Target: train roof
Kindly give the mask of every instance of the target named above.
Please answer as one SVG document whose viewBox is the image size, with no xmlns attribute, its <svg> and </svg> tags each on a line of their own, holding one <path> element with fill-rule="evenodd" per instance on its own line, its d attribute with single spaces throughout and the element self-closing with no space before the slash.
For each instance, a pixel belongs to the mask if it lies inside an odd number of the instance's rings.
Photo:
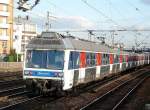
<svg viewBox="0 0 150 110">
<path fill-rule="evenodd" d="M 55 32 L 43 32 L 41 35 L 36 38 L 32 39 L 26 47 L 28 49 L 41 49 L 50 50 L 48 49 L 61 50 L 69 49 L 72 50 L 82 50 L 98 52 L 113 53 L 119 53 L 118 49 L 113 49 L 110 47 L 108 45 L 96 42 L 94 42 L 86 40 L 81 39 L 71 36 L 65 36 Z M 123 51 L 123 54 L 129 54 L 129 52 L 127 52 Z"/>
</svg>

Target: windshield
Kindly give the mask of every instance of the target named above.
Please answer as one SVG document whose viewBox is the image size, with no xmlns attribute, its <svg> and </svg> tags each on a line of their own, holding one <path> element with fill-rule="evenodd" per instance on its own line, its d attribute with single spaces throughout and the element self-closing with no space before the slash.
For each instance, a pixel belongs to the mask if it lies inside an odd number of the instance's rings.
<svg viewBox="0 0 150 110">
<path fill-rule="evenodd" d="M 64 51 L 52 50 L 47 51 L 43 50 L 28 50 L 26 56 L 26 67 L 29 68 L 39 68 L 54 69 L 63 69 L 64 65 Z"/>
</svg>

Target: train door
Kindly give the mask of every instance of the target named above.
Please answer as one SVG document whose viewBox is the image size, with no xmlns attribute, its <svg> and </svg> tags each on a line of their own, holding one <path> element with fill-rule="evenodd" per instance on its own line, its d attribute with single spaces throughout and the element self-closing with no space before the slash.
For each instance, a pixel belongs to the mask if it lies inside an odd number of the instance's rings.
<svg viewBox="0 0 150 110">
<path fill-rule="evenodd" d="M 102 57 L 101 53 L 96 53 L 96 79 L 99 79 L 100 77 L 100 66 L 102 62 L 100 61 L 102 61 Z"/>
<path fill-rule="evenodd" d="M 120 54 L 120 59 L 119 57 L 120 61 L 119 60 L 120 64 L 120 71 L 124 70 L 122 68 L 122 64 L 123 56 L 124 55 Z"/>
<path fill-rule="evenodd" d="M 73 87 L 73 86 L 77 84 L 78 75 L 79 73 L 78 67 L 79 63 L 78 65 L 79 59 L 78 61 L 79 57 L 78 59 L 79 53 L 72 51 L 66 50 L 65 53 L 64 69 L 64 85 L 63 90 L 69 89 Z M 77 77 L 75 80 L 74 77 Z"/>
<path fill-rule="evenodd" d="M 150 55 L 148 55 L 148 65 L 150 61 Z"/>
<path fill-rule="evenodd" d="M 95 53 L 87 52 L 86 55 L 86 63 L 85 76 L 85 82 L 89 82 L 95 80 L 96 78 L 96 54 Z"/>
<path fill-rule="evenodd" d="M 102 56 L 102 63 L 100 71 L 100 76 L 103 77 L 107 76 L 110 72 L 110 63 L 109 54 L 107 54 L 103 53 Z"/>
<path fill-rule="evenodd" d="M 113 67 L 114 59 L 114 55 L 112 54 L 111 53 L 109 58 L 110 60 L 110 73 L 113 73 Z"/>
<path fill-rule="evenodd" d="M 128 60 L 128 55 L 125 55 L 126 65 L 126 69 L 128 69 L 128 64 L 129 58 Z"/>
</svg>

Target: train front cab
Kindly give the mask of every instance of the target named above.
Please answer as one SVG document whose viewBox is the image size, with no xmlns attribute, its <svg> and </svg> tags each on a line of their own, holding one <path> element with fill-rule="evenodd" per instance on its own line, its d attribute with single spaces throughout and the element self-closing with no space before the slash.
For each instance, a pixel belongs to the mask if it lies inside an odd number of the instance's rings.
<svg viewBox="0 0 150 110">
<path fill-rule="evenodd" d="M 26 50 L 26 52 L 24 66 L 23 77 L 25 81 L 26 79 L 27 85 L 28 86 L 33 86 L 33 85 L 39 89 L 43 90 L 50 89 L 57 87 L 62 88 L 63 84 L 63 77 L 65 65 L 64 62 L 65 52 L 62 50 Z"/>
</svg>

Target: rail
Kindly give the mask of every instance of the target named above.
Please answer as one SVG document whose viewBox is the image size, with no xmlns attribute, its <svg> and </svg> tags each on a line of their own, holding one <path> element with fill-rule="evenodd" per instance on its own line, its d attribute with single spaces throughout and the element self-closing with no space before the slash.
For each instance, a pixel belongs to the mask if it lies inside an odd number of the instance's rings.
<svg viewBox="0 0 150 110">
<path fill-rule="evenodd" d="M 138 78 L 142 76 L 140 75 L 144 75 L 142 74 L 141 74 L 137 76 L 131 79 L 130 79 L 114 88 L 111 90 L 107 92 L 101 96 L 97 98 L 88 104 L 84 106 L 81 108 L 79 109 L 82 110 L 88 110 L 89 109 L 90 110 L 93 105 L 94 108 L 95 105 L 93 104 L 99 104 L 100 101 L 101 103 L 100 104 L 103 109 L 103 107 L 106 108 L 103 106 L 106 106 L 105 103 L 106 100 L 106 103 L 109 99 L 110 96 L 111 98 L 111 94 L 113 94 L 118 90 L 122 90 L 119 88 L 126 86 L 128 86 L 128 83 L 130 86 L 130 82 L 133 83 L 132 81 L 133 81 Z M 127 97 L 133 90 L 137 88 L 137 86 L 138 86 L 148 77 L 145 77 L 140 80 L 138 80 L 139 82 L 132 88 L 134 89 L 128 90 L 130 91 L 126 93 L 128 94 L 125 94 L 123 98 L 122 97 L 120 101 L 120 98 L 115 105 L 112 105 L 113 110 L 116 110 L 119 106 Z M 104 100 L 105 98 L 105 100 L 104 102 Z M 104 103 L 104 105 L 102 104 Z M 111 107 L 111 104 L 110 105 Z"/>
</svg>

